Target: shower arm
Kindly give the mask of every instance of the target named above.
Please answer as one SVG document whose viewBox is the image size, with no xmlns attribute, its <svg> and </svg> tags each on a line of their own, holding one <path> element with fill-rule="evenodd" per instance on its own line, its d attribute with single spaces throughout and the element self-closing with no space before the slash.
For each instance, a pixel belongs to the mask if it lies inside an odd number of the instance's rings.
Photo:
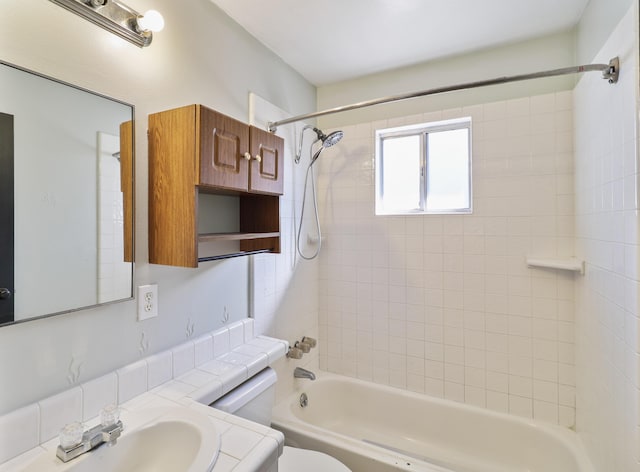
<svg viewBox="0 0 640 472">
<path fill-rule="evenodd" d="M 304 131 L 308 129 L 312 129 L 315 127 L 311 125 L 305 125 L 302 129 L 300 133 L 300 140 L 297 152 L 295 158 L 295 163 L 298 164 L 301 158 L 302 151 L 302 147 L 304 135 Z M 313 144 L 319 140 L 318 138 L 312 145 L 313 147 Z"/>
<path fill-rule="evenodd" d="M 466 89 L 470 89 L 519 81 L 595 71 L 602 71 L 602 78 L 607 80 L 611 84 L 617 83 L 620 69 L 619 58 L 615 57 L 607 64 L 594 64 L 575 66 L 532 73 L 512 76 L 508 76 L 448 86 L 441 87 L 415 92 L 385 97 L 333 108 L 292 117 L 278 121 L 268 123 L 268 130 L 273 133 L 277 130 L 278 126 L 314 118 L 326 115 L 349 111 L 361 108 L 431 95 Z"/>
</svg>

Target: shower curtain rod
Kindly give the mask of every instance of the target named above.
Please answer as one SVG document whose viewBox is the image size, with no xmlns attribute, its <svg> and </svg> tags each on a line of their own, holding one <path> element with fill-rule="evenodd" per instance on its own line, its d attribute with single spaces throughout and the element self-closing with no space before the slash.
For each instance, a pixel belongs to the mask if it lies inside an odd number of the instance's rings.
<svg viewBox="0 0 640 472">
<path fill-rule="evenodd" d="M 519 75 L 502 77 L 436 88 L 415 92 L 385 97 L 333 108 L 296 116 L 273 122 L 268 123 L 269 132 L 275 132 L 278 126 L 331 114 L 338 113 L 371 106 L 453 91 L 482 87 L 532 79 L 558 76 L 593 71 L 602 71 L 603 79 L 607 79 L 610 84 L 617 83 L 619 75 L 619 58 L 615 57 L 607 64 L 593 64 L 576 66 Z"/>
</svg>

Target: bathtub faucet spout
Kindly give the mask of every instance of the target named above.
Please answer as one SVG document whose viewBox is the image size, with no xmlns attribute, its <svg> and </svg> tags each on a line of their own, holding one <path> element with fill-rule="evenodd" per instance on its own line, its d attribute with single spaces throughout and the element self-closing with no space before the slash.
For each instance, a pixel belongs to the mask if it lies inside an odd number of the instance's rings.
<svg viewBox="0 0 640 472">
<path fill-rule="evenodd" d="M 294 371 L 294 377 L 297 378 L 303 378 L 308 379 L 313 381 L 316 378 L 314 373 L 310 371 L 300 367 L 296 367 Z"/>
</svg>

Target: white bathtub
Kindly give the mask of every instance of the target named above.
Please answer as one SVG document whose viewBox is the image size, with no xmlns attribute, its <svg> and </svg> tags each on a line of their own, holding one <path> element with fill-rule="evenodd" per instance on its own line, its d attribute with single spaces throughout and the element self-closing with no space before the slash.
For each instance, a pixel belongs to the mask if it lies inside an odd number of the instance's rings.
<svg viewBox="0 0 640 472">
<path fill-rule="evenodd" d="M 319 371 L 316 381 L 300 381 L 304 388 L 276 406 L 273 411 L 272 426 L 284 433 L 288 444 L 324 452 L 336 457 L 356 472 L 419 471 L 440 472 L 446 471 L 465 472 L 594 472 L 575 433 L 567 429 L 470 406 Z M 299 401 L 302 391 L 308 395 L 308 407 L 302 408 Z"/>
</svg>

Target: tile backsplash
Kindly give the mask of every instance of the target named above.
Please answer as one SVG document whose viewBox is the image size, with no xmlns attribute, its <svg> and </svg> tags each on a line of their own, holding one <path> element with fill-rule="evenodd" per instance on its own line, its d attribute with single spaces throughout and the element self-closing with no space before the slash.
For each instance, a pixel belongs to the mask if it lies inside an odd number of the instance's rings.
<svg viewBox="0 0 640 472">
<path fill-rule="evenodd" d="M 287 342 L 265 337 L 254 337 L 253 319 L 246 319 L 234 323 L 192 341 L 188 341 L 169 350 L 145 358 L 98 378 L 86 382 L 0 417 L 0 464 L 16 456 L 56 437 L 65 424 L 76 421 L 81 422 L 92 421 L 105 405 L 112 403 L 121 405 L 147 392 L 158 392 L 162 398 L 175 399 L 187 397 L 207 405 L 285 355 L 288 347 Z M 216 340 L 221 340 L 221 347 L 216 351 Z"/>
<path fill-rule="evenodd" d="M 573 272 L 527 267 L 526 256 L 569 258 L 574 255 L 573 115 L 572 91 L 565 91 L 344 127 L 344 141 L 326 151 L 319 163 L 318 186 L 323 232 L 320 274 L 320 365 L 329 371 L 475 405 L 568 426 L 575 425 L 574 305 Z M 473 169 L 473 215 L 374 216 L 374 134 L 376 129 L 463 117 L 472 117 Z"/>
</svg>

